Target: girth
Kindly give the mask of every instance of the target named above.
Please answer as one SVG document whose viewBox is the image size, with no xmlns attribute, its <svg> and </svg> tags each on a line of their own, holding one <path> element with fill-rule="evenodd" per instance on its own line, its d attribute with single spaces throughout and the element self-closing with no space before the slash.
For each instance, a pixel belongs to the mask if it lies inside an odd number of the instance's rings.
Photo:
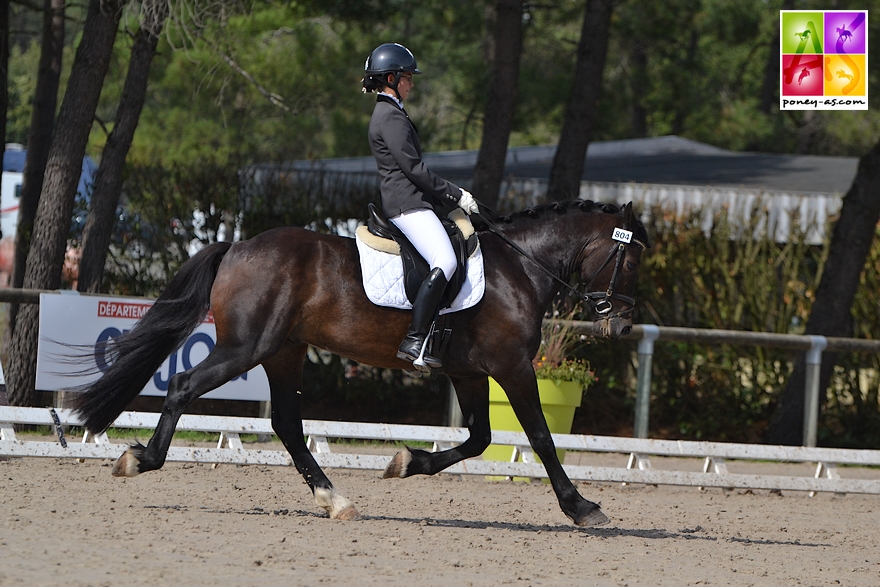
<svg viewBox="0 0 880 587">
<path fill-rule="evenodd" d="M 412 244 L 396 226 L 385 218 L 374 204 L 368 204 L 369 214 L 367 226 L 370 233 L 378 237 L 392 240 L 398 244 L 403 265 L 404 288 L 409 302 L 414 302 L 419 287 L 430 270 L 428 263 L 418 252 Z M 449 218 L 440 216 L 440 220 L 449 238 L 456 256 L 457 268 L 447 286 L 441 302 L 441 307 L 448 307 L 457 296 L 467 277 L 466 263 L 468 258 L 477 248 L 477 237 L 475 233 L 466 238 L 456 223 Z"/>
</svg>

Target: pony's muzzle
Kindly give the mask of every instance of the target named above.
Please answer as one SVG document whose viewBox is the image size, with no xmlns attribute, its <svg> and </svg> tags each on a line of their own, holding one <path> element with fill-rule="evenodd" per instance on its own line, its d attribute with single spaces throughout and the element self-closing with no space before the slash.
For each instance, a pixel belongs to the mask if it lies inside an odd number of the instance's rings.
<svg viewBox="0 0 880 587">
<path fill-rule="evenodd" d="M 612 340 L 617 340 L 624 336 L 628 335 L 632 330 L 632 320 L 616 316 L 610 316 L 599 319 L 593 322 L 592 330 L 594 336 L 600 336 Z"/>
</svg>

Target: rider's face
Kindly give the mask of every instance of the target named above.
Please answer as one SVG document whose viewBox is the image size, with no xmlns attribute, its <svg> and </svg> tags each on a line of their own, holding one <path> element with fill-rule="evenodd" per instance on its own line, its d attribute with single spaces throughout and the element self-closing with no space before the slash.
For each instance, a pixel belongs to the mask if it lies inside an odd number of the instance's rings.
<svg viewBox="0 0 880 587">
<path fill-rule="evenodd" d="M 400 78 L 397 89 L 399 99 L 402 101 L 406 100 L 408 96 L 410 91 L 414 86 L 412 73 L 403 73 Z"/>
</svg>

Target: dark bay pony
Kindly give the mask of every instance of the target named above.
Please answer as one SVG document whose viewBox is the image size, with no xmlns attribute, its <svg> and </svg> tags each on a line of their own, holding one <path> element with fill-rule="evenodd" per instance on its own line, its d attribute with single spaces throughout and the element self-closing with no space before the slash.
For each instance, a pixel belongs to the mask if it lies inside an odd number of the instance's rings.
<svg viewBox="0 0 880 587">
<path fill-rule="evenodd" d="M 212 310 L 217 334 L 217 344 L 204 361 L 171 379 L 158 424 L 148 445 L 133 445 L 117 460 L 113 475 L 132 476 L 162 467 L 179 417 L 195 399 L 256 366 L 263 365 L 271 388 L 272 425 L 319 504 L 335 519 L 352 519 L 360 516 L 352 503 L 336 491 L 304 443 L 300 406 L 303 362 L 310 344 L 367 365 L 410 370 L 412 365 L 396 358 L 396 347 L 408 328 L 410 311 L 375 306 L 364 295 L 355 240 L 296 228 L 269 230 L 243 242 L 210 244 L 185 263 L 156 302 L 129 333 L 112 340 L 105 353 L 110 369 L 76 397 L 75 407 L 90 432 L 104 431 L 139 393 L 164 360 Z M 491 442 L 488 376 L 494 377 L 504 390 L 536 453 L 542 460 L 563 512 L 579 526 L 592 526 L 609 522 L 597 504 L 582 498 L 562 468 L 541 408 L 532 360 L 539 346 L 543 315 L 564 283 L 576 274 L 600 313 L 601 334 L 614 340 L 631 330 L 632 292 L 647 234 L 629 204 L 624 207 L 577 201 L 533 208 L 498 221 L 507 243 L 495 230 L 479 232 L 485 267 L 486 290 L 483 300 L 474 307 L 451 314 L 452 337 L 442 367 L 454 385 L 470 435 L 461 446 L 435 453 L 409 448 L 395 455 L 384 477 L 430 476 L 464 459 L 480 455 Z M 631 244 L 611 239 L 616 228 L 633 232 Z"/>
</svg>

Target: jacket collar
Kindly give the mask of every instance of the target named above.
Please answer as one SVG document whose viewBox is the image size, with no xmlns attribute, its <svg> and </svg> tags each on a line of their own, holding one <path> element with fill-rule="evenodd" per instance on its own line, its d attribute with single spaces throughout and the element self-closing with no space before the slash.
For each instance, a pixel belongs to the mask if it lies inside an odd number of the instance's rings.
<svg viewBox="0 0 880 587">
<path fill-rule="evenodd" d="M 383 94 L 378 94 L 377 98 L 377 102 L 386 102 L 392 104 L 396 108 L 403 113 L 412 126 L 416 133 L 418 133 L 417 127 L 410 118 L 407 113 L 402 104 L 400 104 L 390 96 Z"/>
<path fill-rule="evenodd" d="M 399 110 L 404 110 L 402 103 L 399 102 L 389 95 L 381 93 L 377 95 L 377 102 L 387 102 L 392 104 L 396 106 Z"/>
</svg>

